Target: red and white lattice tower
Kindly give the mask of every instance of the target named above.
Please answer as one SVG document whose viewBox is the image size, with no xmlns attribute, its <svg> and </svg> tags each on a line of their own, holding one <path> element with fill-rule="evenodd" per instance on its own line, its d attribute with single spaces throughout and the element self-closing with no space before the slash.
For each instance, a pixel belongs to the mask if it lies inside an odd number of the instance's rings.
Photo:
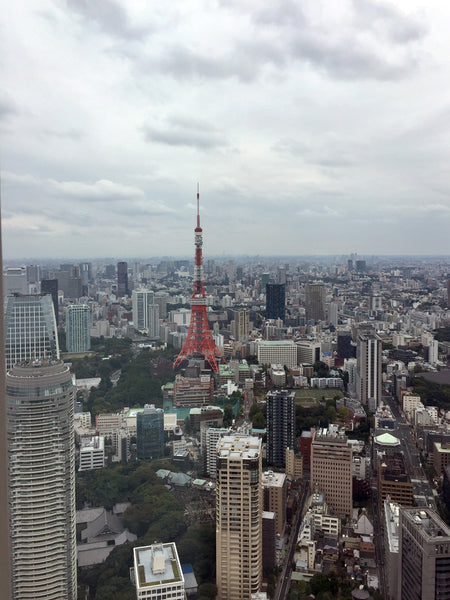
<svg viewBox="0 0 450 600">
<path fill-rule="evenodd" d="M 202 234 L 202 229 L 200 226 L 199 203 L 199 192 L 197 186 L 197 225 L 195 229 L 195 260 L 193 290 L 191 301 L 191 313 L 190 324 L 186 339 L 182 349 L 174 363 L 174 367 L 179 366 L 183 360 L 200 353 L 208 363 L 213 371 L 218 372 L 218 366 L 216 358 L 220 353 L 216 346 L 212 336 L 207 317 L 203 270 L 202 245 L 203 245 Z"/>
</svg>

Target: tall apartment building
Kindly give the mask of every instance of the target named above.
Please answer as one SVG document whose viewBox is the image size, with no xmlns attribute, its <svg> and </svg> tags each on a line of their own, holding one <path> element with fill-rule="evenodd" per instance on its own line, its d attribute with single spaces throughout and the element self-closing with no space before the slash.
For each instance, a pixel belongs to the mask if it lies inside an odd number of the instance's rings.
<svg viewBox="0 0 450 600">
<path fill-rule="evenodd" d="M 217 444 L 220 438 L 226 435 L 230 435 L 231 431 L 230 428 L 218 427 L 210 427 L 205 424 L 205 426 L 201 425 L 202 448 L 204 459 L 204 466 L 206 475 L 212 479 L 216 480 L 217 470 L 217 454 L 216 452 Z"/>
<path fill-rule="evenodd" d="M 241 600 L 248 599 L 260 590 L 262 579 L 262 511 L 263 505 L 261 481 L 262 452 L 260 439 L 252 436 L 239 435 L 223 436 L 217 444 L 216 520 L 216 582 L 218 590 L 218 600 Z"/>
<path fill-rule="evenodd" d="M 400 540 L 399 549 L 400 565 L 398 581 L 399 585 L 397 598 L 412 600 L 433 600 L 437 599 L 446 600 L 450 599 L 450 529 L 435 512 L 427 508 L 423 509 L 413 508 L 400 508 Z"/>
<path fill-rule="evenodd" d="M 5 311 L 5 339 L 6 369 L 11 368 L 14 364 L 30 360 L 43 358 L 59 360 L 59 346 L 57 334 L 55 315 L 51 295 L 15 295 L 6 298 Z"/>
<path fill-rule="evenodd" d="M 266 283 L 266 319 L 285 319 L 285 285 L 278 283 Z"/>
<path fill-rule="evenodd" d="M 249 334 L 249 311 L 245 309 L 241 309 L 237 310 L 233 310 L 233 319 L 231 323 L 231 334 L 236 341 L 247 341 Z"/>
<path fill-rule="evenodd" d="M 311 445 L 311 470 L 310 475 L 311 489 L 317 488 L 323 491 L 331 513 L 338 516 L 343 515 L 352 516 L 352 478 L 353 474 L 352 449 L 348 442 L 347 437 L 341 433 L 336 425 L 330 425 L 329 429 L 322 429 L 317 431 Z"/>
<path fill-rule="evenodd" d="M 66 307 L 66 339 L 67 349 L 69 353 L 80 353 L 89 351 L 91 346 L 90 331 L 92 320 L 91 307 L 86 304 L 73 304 Z"/>
<path fill-rule="evenodd" d="M 286 524 L 287 483 L 287 478 L 285 473 L 276 473 L 270 470 L 264 472 L 262 476 L 263 500 L 264 510 L 275 513 L 276 531 L 278 535 L 283 536 Z"/>
<path fill-rule="evenodd" d="M 357 367 L 356 390 L 358 400 L 364 405 L 368 407 L 369 411 L 375 412 L 382 398 L 381 392 L 382 388 L 382 364 L 381 360 L 382 352 L 382 344 L 380 339 L 374 332 L 362 332 L 358 335 L 357 344 Z"/>
<path fill-rule="evenodd" d="M 74 388 L 69 367 L 59 361 L 34 361 L 30 363 L 14 366 L 6 375 L 8 430 L 10 528 L 11 545 L 13 600 L 35 600 L 42 597 L 48 600 L 77 600 L 76 553 L 75 484 L 75 455 L 73 423 Z"/>
<path fill-rule="evenodd" d="M 154 303 L 154 292 L 148 289 L 141 288 L 132 292 L 132 303 L 133 321 L 135 329 L 141 332 L 148 332 L 149 328 L 149 312 L 148 307 Z"/>
<path fill-rule="evenodd" d="M 281 340 L 279 341 L 260 341 L 257 345 L 257 353 L 258 363 L 262 365 L 280 364 L 284 366 L 291 367 L 297 366 L 297 348 L 295 342 L 292 340 Z"/>
<path fill-rule="evenodd" d="M 175 543 L 154 544 L 150 546 L 140 547 L 133 548 L 134 562 L 134 575 L 136 587 L 137 600 L 159 600 L 162 598 L 169 598 L 172 600 L 185 600 L 186 596 L 185 589 L 185 581 Z"/>
<path fill-rule="evenodd" d="M 325 320 L 325 306 L 326 292 L 324 284 L 306 284 L 305 289 L 305 302 L 306 318 L 309 320 L 320 321 Z"/>
<path fill-rule="evenodd" d="M 136 421 L 137 429 L 137 459 L 146 460 L 164 457 L 164 412 L 162 408 L 157 408 L 153 405 L 145 405 L 143 412 L 137 413 Z"/>
<path fill-rule="evenodd" d="M 117 262 L 117 289 L 118 297 L 121 297 L 129 295 L 128 278 L 128 266 L 127 262 Z"/>
<path fill-rule="evenodd" d="M 286 390 L 272 390 L 267 393 L 266 400 L 267 442 L 267 461 L 269 465 L 284 469 L 286 465 L 286 449 L 294 446 L 295 437 L 296 409 L 295 392 L 290 392 Z"/>
</svg>

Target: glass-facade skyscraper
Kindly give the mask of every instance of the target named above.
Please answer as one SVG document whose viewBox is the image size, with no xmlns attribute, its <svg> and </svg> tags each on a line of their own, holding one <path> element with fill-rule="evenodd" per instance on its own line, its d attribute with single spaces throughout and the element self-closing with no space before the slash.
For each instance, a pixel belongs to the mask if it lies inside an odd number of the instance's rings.
<svg viewBox="0 0 450 600">
<path fill-rule="evenodd" d="M 157 408 L 153 405 L 145 405 L 144 411 L 137 414 L 137 459 L 146 460 L 164 457 L 164 412 L 161 408 Z"/>
<path fill-rule="evenodd" d="M 10 369 L 13 365 L 26 361 L 43 358 L 52 359 L 59 359 L 59 346 L 54 308 L 51 295 L 20 295 L 8 296 L 5 300 L 5 342 L 6 368 Z"/>
<path fill-rule="evenodd" d="M 266 283 L 266 319 L 285 319 L 285 285 L 276 283 Z"/>
</svg>

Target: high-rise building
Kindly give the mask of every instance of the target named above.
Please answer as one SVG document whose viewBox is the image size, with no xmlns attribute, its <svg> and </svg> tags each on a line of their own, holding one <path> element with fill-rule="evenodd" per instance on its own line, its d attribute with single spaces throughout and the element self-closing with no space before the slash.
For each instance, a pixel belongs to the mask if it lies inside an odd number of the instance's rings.
<svg viewBox="0 0 450 600">
<path fill-rule="evenodd" d="M 399 552 L 400 566 L 398 580 L 399 586 L 397 599 L 420 600 L 450 599 L 450 529 L 435 512 L 427 508 L 400 508 L 400 537 Z"/>
<path fill-rule="evenodd" d="M 118 288 L 117 286 L 118 297 L 121 297 L 129 295 L 128 280 L 128 266 L 127 262 L 117 262 L 117 278 Z"/>
<path fill-rule="evenodd" d="M 149 329 L 149 306 L 154 304 L 154 292 L 148 289 L 142 288 L 141 289 L 133 290 L 132 295 L 132 301 L 133 321 L 135 329 L 140 332 L 148 333 Z"/>
<path fill-rule="evenodd" d="M 137 414 L 137 434 L 136 438 L 137 446 L 137 455 L 138 459 L 147 460 L 164 457 L 164 412 L 162 408 L 157 408 L 153 405 L 145 405 L 144 411 Z"/>
<path fill-rule="evenodd" d="M 312 490 L 317 488 L 324 492 L 326 501 L 332 514 L 338 516 L 343 515 L 352 516 L 352 480 L 353 476 L 352 449 L 348 442 L 347 437 L 339 431 L 337 425 L 332 425 L 328 428 L 317 431 L 311 445 L 311 462 L 310 481 Z"/>
<path fill-rule="evenodd" d="M 6 297 L 5 316 L 5 339 L 6 369 L 11 368 L 14 364 L 29 360 L 42 358 L 53 359 L 59 359 L 59 346 L 57 334 L 55 315 L 51 295 L 18 295 Z"/>
<path fill-rule="evenodd" d="M 381 393 L 382 387 L 382 364 L 381 360 L 382 354 L 382 346 L 380 338 L 373 332 L 362 331 L 358 336 L 357 343 L 357 372 L 356 391 L 358 400 L 364 405 L 366 405 L 371 412 L 375 412 L 382 399 Z"/>
<path fill-rule="evenodd" d="M 239 309 L 232 312 L 233 316 L 231 331 L 232 335 L 236 341 L 247 341 L 249 334 L 249 311 L 245 309 Z"/>
<path fill-rule="evenodd" d="M 266 283 L 266 319 L 285 319 L 285 285 L 278 283 Z"/>
<path fill-rule="evenodd" d="M 4 291 L 5 296 L 16 294 L 29 294 L 26 266 L 21 267 L 10 267 L 5 269 L 3 273 Z"/>
<path fill-rule="evenodd" d="M 75 454 L 73 426 L 74 387 L 69 367 L 62 362 L 41 360 L 14 366 L 6 375 L 8 430 L 10 529 L 11 545 L 13 600 L 35 600 L 42 597 L 48 600 L 77 600 L 76 553 L 75 484 Z"/>
<path fill-rule="evenodd" d="M 178 555 L 175 542 L 160 544 L 154 544 L 150 546 L 138 547 L 134 548 L 133 552 L 134 556 L 134 575 L 136 586 L 137 600 L 158 600 L 162 598 L 169 598 L 172 600 L 185 600 L 186 597 L 184 576 Z"/>
<path fill-rule="evenodd" d="M 92 318 L 90 306 L 86 304 L 73 304 L 66 307 L 66 337 L 67 351 L 70 353 L 76 353 L 85 352 L 90 350 L 90 330 Z"/>
<path fill-rule="evenodd" d="M 286 449 L 294 446 L 295 436 L 296 410 L 295 392 L 290 392 L 286 390 L 272 390 L 267 393 L 266 401 L 267 421 L 267 461 L 269 465 L 284 469 L 286 465 Z"/>
<path fill-rule="evenodd" d="M 305 287 L 305 302 L 306 318 L 316 321 L 320 321 L 325 320 L 325 303 L 326 295 L 325 286 L 322 284 L 307 284 Z"/>
<path fill-rule="evenodd" d="M 58 279 L 42 279 L 41 282 L 41 294 L 51 294 L 55 314 L 56 324 L 57 326 L 59 321 L 58 298 Z"/>
<path fill-rule="evenodd" d="M 81 288 L 81 292 L 82 296 L 88 296 L 89 292 L 89 283 L 92 278 L 92 263 L 88 262 L 80 263 Z"/>
<path fill-rule="evenodd" d="M 11 559 L 10 544 L 9 491 L 7 433 L 7 409 L 5 400 L 5 379 L 6 375 L 5 344 L 1 342 L 0 347 L 0 397 L 2 400 L 0 403 L 0 566 L 0 587 L 4 600 L 11 600 Z M 0 277 L 0 331 L 4 331 L 3 277 Z M 2 255 L 1 224 L 1 216 L 0 218 L 0 270 L 3 270 Z"/>
<path fill-rule="evenodd" d="M 264 472 L 262 476 L 263 498 L 263 507 L 265 511 L 274 512 L 276 519 L 276 532 L 281 537 L 283 536 L 286 524 L 287 482 L 287 478 L 285 473 L 276 473 L 270 470 Z"/>
<path fill-rule="evenodd" d="M 218 590 L 218 600 L 241 600 L 248 599 L 260 590 L 262 579 L 262 513 L 263 503 L 262 499 L 261 472 L 262 461 L 261 440 L 255 437 L 236 434 L 220 438 L 217 447 L 216 518 L 216 582 Z"/>
</svg>

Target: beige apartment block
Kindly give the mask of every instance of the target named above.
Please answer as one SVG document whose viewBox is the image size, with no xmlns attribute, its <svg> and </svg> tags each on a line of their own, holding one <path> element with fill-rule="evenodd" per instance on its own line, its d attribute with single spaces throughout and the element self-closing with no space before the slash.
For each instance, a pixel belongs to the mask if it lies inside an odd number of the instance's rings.
<svg viewBox="0 0 450 600">
<path fill-rule="evenodd" d="M 311 446 L 311 489 L 319 489 L 323 491 L 331 514 L 339 516 L 352 516 L 352 478 L 353 474 L 352 449 L 348 442 L 347 437 L 340 432 L 337 426 L 332 425 L 327 429 L 318 430 Z"/>
<path fill-rule="evenodd" d="M 216 582 L 218 590 L 218 600 L 246 600 L 260 590 L 262 579 L 262 517 L 263 503 L 261 479 L 262 475 L 262 463 L 261 440 L 252 436 L 235 434 L 226 436 L 219 439 L 217 446 L 216 519 Z"/>
</svg>

